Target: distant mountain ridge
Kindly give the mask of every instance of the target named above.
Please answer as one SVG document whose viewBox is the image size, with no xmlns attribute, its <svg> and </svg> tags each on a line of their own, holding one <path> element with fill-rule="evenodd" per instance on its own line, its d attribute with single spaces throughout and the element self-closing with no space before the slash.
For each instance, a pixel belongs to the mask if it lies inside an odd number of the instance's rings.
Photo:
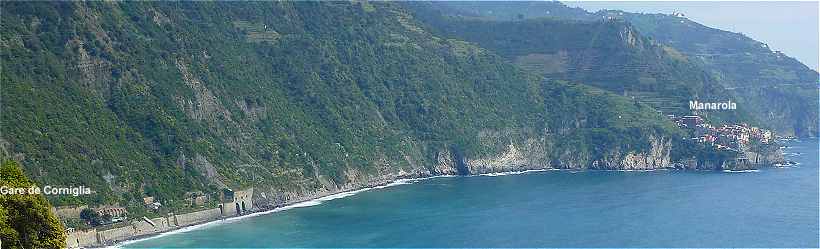
<svg viewBox="0 0 820 249">
<path fill-rule="evenodd" d="M 669 54 L 687 61 L 708 73 L 712 87 L 724 88 L 754 119 L 763 125 L 776 130 L 783 135 L 794 135 L 804 137 L 815 137 L 818 133 L 817 123 L 818 117 L 818 73 L 796 60 L 777 51 L 772 51 L 764 44 L 740 34 L 707 27 L 680 16 L 663 14 L 639 14 L 614 10 L 591 13 L 579 8 L 571 8 L 559 2 L 490 2 L 451 2 L 417 3 L 416 5 L 432 4 L 437 11 L 472 22 L 489 21 L 520 22 L 534 22 L 538 20 L 597 22 L 623 20 L 633 26 L 638 33 L 651 39 L 653 43 L 668 46 Z M 509 30 L 498 30 L 504 32 L 512 32 Z"/>
<path fill-rule="evenodd" d="M 586 21 L 562 20 L 551 19 L 489 20 L 456 15 L 433 6 L 426 6 L 422 2 L 407 3 L 415 10 L 418 18 L 442 36 L 469 41 L 497 52 L 513 64 L 548 78 L 576 82 L 597 87 L 650 105 L 666 114 L 684 115 L 690 113 L 687 104 L 689 100 L 727 100 L 731 95 L 703 70 L 688 61 L 671 48 L 657 44 L 641 35 L 628 23 L 618 19 Z M 720 113 L 712 119 L 731 121 L 747 120 L 742 109 L 737 112 Z"/>
<path fill-rule="evenodd" d="M 667 15 L 655 15 L 624 13 L 624 18 L 635 24 L 638 29 L 662 43 L 672 46 L 708 70 L 728 89 L 740 100 L 751 106 L 752 114 L 756 119 L 785 135 L 793 135 L 801 137 L 817 137 L 818 130 L 818 72 L 779 51 L 773 51 L 765 44 L 738 33 L 729 32 L 707 27 L 682 17 Z M 603 12 L 610 16 L 620 12 Z"/>
</svg>

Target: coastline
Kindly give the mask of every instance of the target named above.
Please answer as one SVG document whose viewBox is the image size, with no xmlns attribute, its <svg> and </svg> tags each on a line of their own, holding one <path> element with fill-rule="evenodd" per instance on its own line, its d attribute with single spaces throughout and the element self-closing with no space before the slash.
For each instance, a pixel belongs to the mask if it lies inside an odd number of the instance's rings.
<svg viewBox="0 0 820 249">
<path fill-rule="evenodd" d="M 102 245 L 88 248 L 119 248 L 142 241 L 195 230 L 215 225 L 230 223 L 249 218 L 297 208 L 314 206 L 322 204 L 323 202 L 347 197 L 375 189 L 381 189 L 401 185 L 412 184 L 419 181 L 437 178 L 452 177 L 476 177 L 480 176 L 491 177 L 534 173 L 554 171 L 568 171 L 572 173 L 587 171 L 639 172 L 665 171 L 672 170 L 688 170 L 686 169 L 671 167 L 648 169 L 614 169 L 610 170 L 600 169 L 547 168 L 519 170 L 463 175 L 448 174 L 419 176 L 410 174 L 406 175 L 400 175 L 393 179 L 386 182 L 379 181 L 356 188 L 350 189 L 343 189 L 336 192 L 331 192 L 305 199 L 298 199 L 280 206 L 269 209 L 256 208 L 246 214 L 184 226 L 175 227 L 169 230 L 157 233 L 137 236 L 120 241 L 115 242 L 111 245 Z M 729 173 L 747 173 L 760 172 L 756 169 L 751 170 L 724 170 L 716 172 Z M 703 169 L 693 169 L 696 171 L 703 171 Z"/>
<path fill-rule="evenodd" d="M 546 168 L 548 169 L 535 169 L 467 175 L 453 175 L 449 174 L 437 175 L 431 175 L 419 177 L 410 177 L 400 176 L 388 182 L 379 184 L 375 183 L 354 189 L 342 190 L 303 200 L 296 200 L 290 203 L 286 203 L 282 206 L 269 209 L 255 209 L 246 214 L 184 226 L 176 227 L 167 231 L 151 234 L 136 236 L 120 241 L 118 241 L 111 245 L 103 245 L 89 248 L 102 248 L 111 249 L 122 248 L 127 245 L 150 239 L 191 231 L 214 225 L 233 222 L 244 219 L 288 210 L 296 208 L 307 207 L 319 205 L 326 201 L 348 197 L 371 190 L 380 189 L 401 185 L 411 184 L 419 181 L 437 178 L 454 177 L 467 177 L 484 176 L 491 177 L 553 171 L 570 171 L 573 169 Z"/>
<path fill-rule="evenodd" d="M 464 175 L 454 175 L 448 174 L 417 177 L 399 177 L 387 183 L 370 185 L 350 190 L 344 190 L 304 200 L 297 200 L 272 209 L 257 209 L 245 214 L 232 217 L 179 227 L 166 231 L 158 233 L 138 236 L 121 241 L 116 242 L 112 245 L 105 245 L 97 247 L 88 247 L 95 248 L 118 249 L 124 246 L 142 241 L 175 234 L 187 232 L 215 225 L 231 223 L 236 221 L 253 217 L 260 216 L 296 208 L 307 207 L 319 205 L 326 201 L 344 198 L 368 191 L 402 185 L 411 184 L 419 181 L 438 178 L 459 177 L 492 177 L 556 171 L 578 172 L 589 171 L 628 172 L 651 172 L 656 171 L 679 170 L 674 168 L 665 168 L 641 170 L 597 170 L 583 169 L 583 170 L 564 168 L 548 168 L 544 169 L 530 169 L 524 170 Z"/>
<path fill-rule="evenodd" d="M 450 177 L 465 177 L 458 175 L 437 175 L 411 178 L 397 178 L 387 183 L 363 187 L 350 190 L 344 190 L 305 200 L 299 200 L 271 209 L 259 209 L 250 211 L 249 213 L 217 220 L 209 221 L 201 223 L 178 227 L 164 232 L 153 234 L 138 236 L 121 241 L 119 241 L 112 245 L 105 245 L 97 247 L 88 247 L 93 248 L 118 249 L 124 246 L 146 240 L 195 230 L 215 225 L 231 223 L 240 220 L 297 208 L 314 206 L 322 204 L 323 202 L 347 197 L 371 190 L 380 189 L 401 185 L 411 184 L 418 181 L 437 178 Z M 521 174 L 547 171 L 552 169 L 546 170 L 531 170 L 508 172 L 502 174 Z M 466 175 L 469 176 L 480 176 L 478 175 Z"/>
<path fill-rule="evenodd" d="M 232 217 L 179 227 L 166 231 L 158 233 L 138 236 L 121 241 L 116 242 L 112 245 L 104 245 L 97 247 L 87 247 L 90 248 L 119 249 L 125 246 L 142 241 L 195 230 L 215 225 L 225 224 L 245 219 L 297 208 L 314 206 L 319 205 L 326 201 L 344 198 L 368 191 L 402 185 L 411 184 L 419 181 L 438 178 L 457 177 L 475 177 L 479 176 L 492 177 L 511 175 L 515 175 L 554 171 L 574 171 L 574 169 L 547 168 L 545 169 L 531 169 L 525 170 L 465 175 L 454 175 L 448 174 L 417 177 L 399 177 L 383 184 L 376 184 L 349 190 L 344 190 L 305 200 L 299 200 L 271 209 L 258 209 L 242 215 Z M 635 171 L 656 171 L 654 170 L 605 170 L 608 171 L 620 171 L 624 172 Z"/>
</svg>

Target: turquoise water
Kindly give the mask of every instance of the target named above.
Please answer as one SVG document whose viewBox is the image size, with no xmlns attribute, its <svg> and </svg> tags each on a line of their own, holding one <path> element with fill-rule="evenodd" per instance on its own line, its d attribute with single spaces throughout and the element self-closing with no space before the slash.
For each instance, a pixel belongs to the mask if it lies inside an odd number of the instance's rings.
<svg viewBox="0 0 820 249">
<path fill-rule="evenodd" d="M 320 205 L 292 209 L 259 216 L 208 225 L 200 229 L 176 233 L 128 244 L 127 247 L 220 247 L 224 248 L 269 247 L 818 247 L 818 141 L 791 141 L 788 151 L 787 159 L 802 163 L 795 168 L 774 168 L 745 173 L 676 171 L 630 172 L 604 171 L 571 172 L 567 171 L 551 171 L 516 175 L 437 178 L 423 180 L 410 184 L 362 192 L 348 197 L 326 201 Z"/>
</svg>

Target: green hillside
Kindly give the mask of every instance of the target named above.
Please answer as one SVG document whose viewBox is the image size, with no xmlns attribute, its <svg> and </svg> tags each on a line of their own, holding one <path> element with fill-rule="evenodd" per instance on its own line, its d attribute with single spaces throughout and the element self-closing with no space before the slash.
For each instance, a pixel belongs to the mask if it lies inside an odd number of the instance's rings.
<svg viewBox="0 0 820 249">
<path fill-rule="evenodd" d="M 771 50 L 766 44 L 752 39 L 742 34 L 710 28 L 685 18 L 658 14 L 654 15 L 625 13 L 621 15 L 644 33 L 662 43 L 670 45 L 695 62 L 701 64 L 733 94 L 749 105 L 753 115 L 759 120 L 784 134 L 805 137 L 816 137 L 818 133 L 818 89 L 818 73 L 795 59 L 780 52 Z"/>
<path fill-rule="evenodd" d="M 591 13 L 579 8 L 572 8 L 558 2 L 505 2 L 482 1 L 478 2 L 421 2 L 414 5 L 429 6 L 448 15 L 473 21 L 501 21 L 505 23 L 522 22 L 526 23 L 543 22 L 536 19 L 548 19 L 556 21 L 585 22 L 599 22 L 612 19 L 626 21 L 637 33 L 664 48 L 671 57 L 687 61 L 687 68 L 678 68 L 682 72 L 699 72 L 694 75 L 708 74 L 702 82 L 713 88 L 722 88 L 744 109 L 751 119 L 784 135 L 795 135 L 803 137 L 816 137 L 818 133 L 818 73 L 792 58 L 778 51 L 772 51 L 766 44 L 752 39 L 742 34 L 711 28 L 682 17 L 664 14 L 648 14 L 617 11 L 602 11 Z M 532 61 L 539 58 L 531 56 L 523 59 L 526 66 L 533 66 Z M 546 36 L 553 32 L 535 32 L 531 31 L 525 35 Z M 697 80 L 682 78 L 686 84 L 700 84 Z M 497 29 L 508 35 L 509 29 Z"/>
<path fill-rule="evenodd" d="M 678 54 L 674 49 L 658 44 L 643 36 L 628 23 L 618 19 L 581 21 L 575 20 L 558 20 L 554 18 L 538 18 L 514 20 L 484 19 L 461 15 L 456 11 L 438 8 L 437 4 L 425 3 L 410 3 L 412 9 L 430 28 L 443 36 L 469 41 L 498 53 L 510 62 L 532 72 L 540 74 L 547 78 L 566 80 L 590 85 L 628 97 L 650 105 L 666 114 L 685 115 L 691 113 L 688 106 L 690 100 L 713 102 L 731 100 L 730 94 L 705 71 Z M 711 117 L 714 121 L 753 121 L 742 107 L 734 112 L 713 113 Z"/>
<path fill-rule="evenodd" d="M 409 13 L 395 3 L 339 2 L 144 2 L 88 2 L 84 3 L 4 2 L 0 35 L 2 139 L 24 164 L 26 174 L 39 184 L 89 186 L 97 195 L 54 198 L 53 203 L 119 203 L 133 212 L 142 209 L 142 197 L 153 196 L 172 209 L 189 190 L 215 193 L 224 188 L 256 187 L 255 193 L 312 192 L 362 185 L 403 174 L 431 174 L 441 151 L 453 152 L 457 159 L 495 156 L 509 145 L 535 139 L 546 148 L 545 160 L 561 167 L 583 167 L 613 151 L 647 151 L 649 137 L 676 137 L 675 126 L 648 106 L 586 86 L 546 79 L 519 69 L 494 52 L 457 39 L 433 35 Z"/>
</svg>

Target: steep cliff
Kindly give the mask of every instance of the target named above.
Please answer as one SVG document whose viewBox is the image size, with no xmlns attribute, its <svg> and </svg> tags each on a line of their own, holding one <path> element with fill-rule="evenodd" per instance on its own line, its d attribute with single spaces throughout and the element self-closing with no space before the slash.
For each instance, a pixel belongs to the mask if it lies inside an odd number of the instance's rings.
<svg viewBox="0 0 820 249">
<path fill-rule="evenodd" d="M 547 79 L 521 70 L 492 51 L 461 40 L 437 36 L 424 28 L 410 13 L 395 3 L 373 2 L 143 2 L 4 2 L 0 34 L 2 137 L 15 157 L 24 162 L 26 174 L 42 185 L 85 185 L 97 193 L 91 196 L 54 198 L 54 203 L 119 203 L 135 214 L 143 209 L 142 197 L 153 196 L 171 210 L 188 191 L 218 193 L 224 188 L 254 187 L 259 203 L 277 203 L 387 182 L 395 178 L 443 174 L 461 174 L 547 167 L 576 168 L 616 168 L 620 163 L 637 169 L 667 165 L 668 139 L 678 136 L 675 126 L 649 106 L 593 87 Z"/>
<path fill-rule="evenodd" d="M 535 139 L 529 139 L 522 145 L 509 144 L 507 149 L 500 154 L 489 157 L 469 159 L 465 157 L 461 159 L 465 169 L 464 174 L 481 174 L 543 169 L 575 169 L 582 170 L 586 169 L 601 170 L 646 170 L 672 168 L 670 153 L 672 146 L 671 142 L 668 138 L 650 136 L 648 140 L 650 144 L 647 151 L 634 151 L 622 152 L 619 147 L 607 150 L 605 155 L 598 157 L 593 157 L 571 148 L 553 153 L 548 152 L 557 150 L 553 144 L 545 144 Z M 444 172 L 459 172 L 455 163 L 449 163 L 439 166 L 448 169 Z M 452 162 L 457 160 L 452 153 L 443 152 L 443 155 L 451 155 L 444 162 Z"/>
</svg>

